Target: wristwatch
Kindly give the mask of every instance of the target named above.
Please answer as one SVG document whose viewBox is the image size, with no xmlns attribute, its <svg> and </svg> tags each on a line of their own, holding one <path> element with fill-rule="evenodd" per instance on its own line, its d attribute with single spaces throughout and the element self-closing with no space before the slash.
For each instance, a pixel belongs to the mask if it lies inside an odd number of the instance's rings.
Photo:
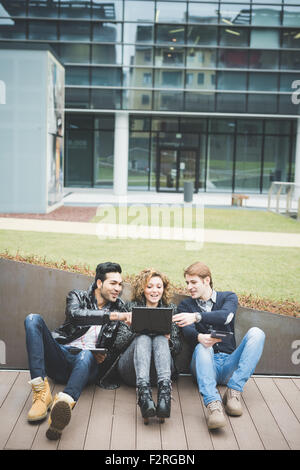
<svg viewBox="0 0 300 470">
<path fill-rule="evenodd" d="M 198 323 L 202 320 L 202 316 L 201 313 L 197 312 L 195 313 L 196 323 Z"/>
</svg>

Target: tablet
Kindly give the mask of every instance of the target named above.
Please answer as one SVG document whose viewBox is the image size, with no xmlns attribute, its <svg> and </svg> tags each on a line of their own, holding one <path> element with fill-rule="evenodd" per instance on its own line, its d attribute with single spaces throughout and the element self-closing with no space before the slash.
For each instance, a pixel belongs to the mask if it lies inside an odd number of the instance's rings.
<svg viewBox="0 0 300 470">
<path fill-rule="evenodd" d="M 132 331 L 136 333 L 163 335 L 169 334 L 171 333 L 173 308 L 161 307 L 154 308 L 148 307 L 132 307 Z"/>
<path fill-rule="evenodd" d="M 102 354 L 106 354 L 108 351 L 108 349 L 104 348 L 90 348 L 89 350 L 92 352 L 100 353 Z"/>
</svg>

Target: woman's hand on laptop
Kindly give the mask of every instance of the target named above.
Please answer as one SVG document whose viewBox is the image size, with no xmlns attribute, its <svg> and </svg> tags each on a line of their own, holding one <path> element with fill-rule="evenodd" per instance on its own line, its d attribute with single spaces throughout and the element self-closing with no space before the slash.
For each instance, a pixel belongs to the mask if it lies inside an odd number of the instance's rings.
<svg viewBox="0 0 300 470">
<path fill-rule="evenodd" d="M 175 314 L 172 319 L 172 321 L 176 323 L 179 327 L 184 327 L 192 324 L 196 322 L 196 318 L 195 313 L 186 312 L 182 312 L 182 313 Z"/>
</svg>

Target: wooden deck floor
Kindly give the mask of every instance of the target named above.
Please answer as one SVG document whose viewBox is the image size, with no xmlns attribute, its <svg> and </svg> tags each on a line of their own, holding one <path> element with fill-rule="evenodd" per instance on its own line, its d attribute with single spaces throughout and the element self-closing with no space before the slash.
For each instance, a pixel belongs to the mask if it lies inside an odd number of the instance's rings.
<svg viewBox="0 0 300 470">
<path fill-rule="evenodd" d="M 167 450 L 258 449 L 279 450 L 300 449 L 300 379 L 252 377 L 246 385 L 243 395 L 244 414 L 240 417 L 228 418 L 227 427 L 210 433 L 206 427 L 205 412 L 200 395 L 190 376 L 181 376 L 177 383 L 173 384 L 172 417 L 160 425 L 155 417 L 148 426 L 144 425 L 136 404 L 135 389 L 123 386 L 115 391 L 103 390 L 96 386 L 91 386 L 86 388 L 72 413 L 72 419 L 59 442 L 50 442 L 45 436 L 47 420 L 39 424 L 29 424 L 26 419 L 31 403 L 31 390 L 27 382 L 30 378 L 28 371 L 2 371 L 0 373 L 0 449 L 14 449 L 53 450 L 57 449 L 76 450 L 84 449 L 125 450 Z M 63 386 L 51 383 L 53 393 L 62 390 Z M 224 394 L 224 387 L 219 388 Z"/>
</svg>

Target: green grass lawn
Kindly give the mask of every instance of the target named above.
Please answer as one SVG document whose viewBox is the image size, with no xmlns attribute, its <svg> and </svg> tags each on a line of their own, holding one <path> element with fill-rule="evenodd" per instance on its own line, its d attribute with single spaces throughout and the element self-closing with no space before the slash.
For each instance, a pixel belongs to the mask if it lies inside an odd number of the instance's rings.
<svg viewBox="0 0 300 470">
<path fill-rule="evenodd" d="M 18 251 L 23 255 L 37 255 L 53 261 L 65 260 L 69 265 L 76 264 L 88 265 L 93 271 L 98 263 L 109 260 L 119 262 L 122 266 L 124 274 L 135 274 L 145 267 L 152 266 L 165 272 L 176 285 L 183 285 L 183 268 L 197 260 L 201 260 L 210 266 L 213 274 L 214 285 L 217 290 L 233 290 L 239 294 L 249 294 L 277 301 L 287 299 L 300 302 L 300 262 L 300 250 L 296 248 L 285 248 L 221 244 L 206 244 L 200 251 L 186 251 L 185 242 L 173 241 L 139 240 L 100 240 L 94 236 L 53 234 L 47 233 L 11 231 L 1 230 L 0 235 L 0 253 L 6 250 L 13 255 Z"/>
<path fill-rule="evenodd" d="M 201 209 L 192 209 L 187 208 L 184 214 L 185 226 L 196 228 L 204 219 L 204 228 L 209 229 L 236 230 L 256 231 L 300 233 L 300 221 L 281 215 L 272 212 L 256 210 L 251 210 L 244 208 L 222 209 L 208 208 L 204 209 L 204 214 L 203 219 Z M 124 223 L 146 225 L 151 223 L 154 225 L 160 225 L 182 226 L 183 214 L 183 208 L 178 206 L 171 209 L 171 205 L 167 205 L 167 208 L 130 205 L 127 207 L 115 207 L 111 205 L 105 211 L 100 205 L 100 212 L 92 220 L 92 222 L 113 223 Z"/>
</svg>

